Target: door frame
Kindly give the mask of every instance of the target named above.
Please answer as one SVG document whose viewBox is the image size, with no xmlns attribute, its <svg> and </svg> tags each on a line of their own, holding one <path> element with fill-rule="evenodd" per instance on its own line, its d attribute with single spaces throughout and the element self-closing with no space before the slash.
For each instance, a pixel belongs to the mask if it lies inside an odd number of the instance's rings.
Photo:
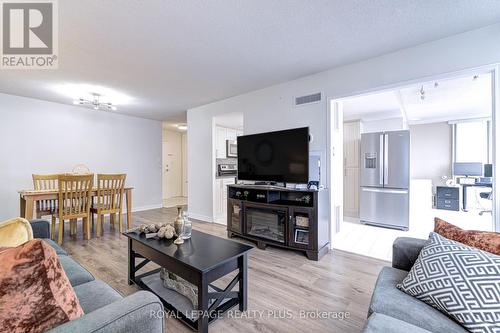
<svg viewBox="0 0 500 333">
<path fill-rule="evenodd" d="M 328 149 L 327 162 L 329 166 L 329 173 L 327 178 L 330 194 L 331 240 L 340 229 L 340 220 L 343 220 L 343 214 L 342 209 L 337 208 L 343 206 L 342 198 L 340 201 L 334 193 L 333 189 L 343 192 L 343 185 L 338 184 L 339 174 L 343 176 L 343 168 L 334 167 L 336 158 L 335 154 L 338 149 L 332 139 L 339 130 L 334 126 L 339 124 L 339 117 L 342 116 L 341 124 L 343 124 L 342 104 L 343 100 L 354 97 L 358 97 L 371 94 L 376 93 L 409 87 L 422 82 L 443 80 L 463 76 L 475 74 L 491 74 L 492 78 L 492 144 L 493 181 L 492 188 L 493 193 L 492 208 L 492 223 L 493 230 L 500 232 L 500 200 L 497 199 L 497 188 L 500 188 L 500 167 L 496 161 L 500 162 L 500 144 L 496 144 L 500 138 L 500 64 L 496 63 L 462 70 L 438 74 L 381 86 L 337 96 L 327 98 L 327 125 Z"/>
</svg>

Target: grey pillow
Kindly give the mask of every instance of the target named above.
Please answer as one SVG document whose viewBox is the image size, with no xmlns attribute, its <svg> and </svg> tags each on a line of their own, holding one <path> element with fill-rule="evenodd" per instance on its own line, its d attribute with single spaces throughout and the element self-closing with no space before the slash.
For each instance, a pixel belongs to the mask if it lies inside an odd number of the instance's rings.
<svg viewBox="0 0 500 333">
<path fill-rule="evenodd" d="M 500 333 L 500 256 L 487 252 L 450 240 L 432 232 L 420 253 L 414 265 L 405 279 L 396 287 L 404 292 L 430 305 L 444 313 L 462 325 L 471 332 Z"/>
</svg>

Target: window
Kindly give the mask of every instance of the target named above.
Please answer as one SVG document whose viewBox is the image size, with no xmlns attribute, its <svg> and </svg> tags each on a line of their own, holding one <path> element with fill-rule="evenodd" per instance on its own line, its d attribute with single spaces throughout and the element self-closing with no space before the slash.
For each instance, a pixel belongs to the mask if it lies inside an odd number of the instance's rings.
<svg viewBox="0 0 500 333">
<path fill-rule="evenodd" d="M 454 162 L 480 162 L 484 164 L 491 163 L 491 122 L 489 119 L 482 119 L 478 120 L 475 120 L 460 122 L 454 124 Z"/>
</svg>

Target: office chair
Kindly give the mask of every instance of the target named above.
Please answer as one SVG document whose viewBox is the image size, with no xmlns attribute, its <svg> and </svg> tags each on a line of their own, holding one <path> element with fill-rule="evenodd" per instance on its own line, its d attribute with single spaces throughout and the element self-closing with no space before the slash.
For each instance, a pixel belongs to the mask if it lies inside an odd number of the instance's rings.
<svg viewBox="0 0 500 333">
<path fill-rule="evenodd" d="M 490 192 L 480 192 L 479 194 L 482 199 L 492 200 L 492 191 L 488 191 Z M 481 210 L 479 213 L 480 217 L 481 215 L 482 217 L 483 213 L 492 213 L 492 209 L 488 209 L 490 210 Z"/>
</svg>

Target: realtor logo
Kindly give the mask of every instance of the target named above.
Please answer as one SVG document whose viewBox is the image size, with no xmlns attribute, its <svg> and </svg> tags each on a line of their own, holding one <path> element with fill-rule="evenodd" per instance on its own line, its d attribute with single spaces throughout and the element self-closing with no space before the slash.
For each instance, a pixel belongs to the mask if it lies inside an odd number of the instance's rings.
<svg viewBox="0 0 500 333">
<path fill-rule="evenodd" d="M 57 5 L 56 0 L 0 0 L 2 21 L 1 30 L 1 60 L 0 67 L 3 69 L 53 69 L 57 68 L 57 54 L 58 50 L 57 29 Z"/>
</svg>

